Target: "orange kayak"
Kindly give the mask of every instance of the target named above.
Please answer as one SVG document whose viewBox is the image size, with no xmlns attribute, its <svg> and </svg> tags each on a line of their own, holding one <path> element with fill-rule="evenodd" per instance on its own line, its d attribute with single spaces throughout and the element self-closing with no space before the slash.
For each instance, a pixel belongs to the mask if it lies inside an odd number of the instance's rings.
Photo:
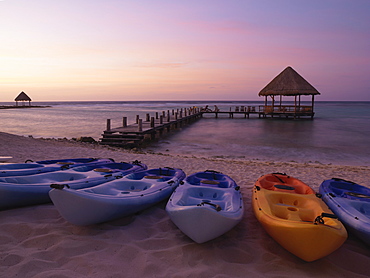
<svg viewBox="0 0 370 278">
<path fill-rule="evenodd" d="M 272 173 L 260 177 L 256 182 L 253 191 L 252 202 L 255 215 L 268 234 L 287 250 L 305 261 L 314 261 L 330 254 L 342 245 L 347 237 L 347 233 L 343 225 L 326 205 L 315 193 L 308 185 L 296 178 L 280 173 Z"/>
</svg>

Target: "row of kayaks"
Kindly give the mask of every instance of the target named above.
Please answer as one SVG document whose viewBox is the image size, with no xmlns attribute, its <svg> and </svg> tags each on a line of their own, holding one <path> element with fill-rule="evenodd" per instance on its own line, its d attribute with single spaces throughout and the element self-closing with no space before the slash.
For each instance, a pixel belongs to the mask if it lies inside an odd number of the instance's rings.
<svg viewBox="0 0 370 278">
<path fill-rule="evenodd" d="M 186 235 L 197 243 L 203 243 L 218 237 L 230 230 L 242 220 L 244 212 L 244 204 L 240 188 L 231 177 L 216 171 L 208 170 L 187 175 L 180 169 L 167 167 L 148 169 L 147 165 L 137 161 L 131 163 L 119 162 L 110 159 L 82 158 L 78 159 L 50 160 L 13 164 L 0 164 L 0 209 L 8 209 L 23 206 L 52 202 L 63 218 L 76 225 L 90 225 L 108 221 L 134 214 L 167 199 L 166 211 L 173 223 Z M 370 189 L 349 181 L 334 178 L 323 182 L 318 193 L 300 180 L 282 173 L 272 173 L 260 177 L 253 188 L 252 205 L 255 216 L 269 235 L 287 250 L 306 261 L 314 261 L 331 253 L 340 247 L 347 238 L 347 228 L 370 246 Z"/>
</svg>

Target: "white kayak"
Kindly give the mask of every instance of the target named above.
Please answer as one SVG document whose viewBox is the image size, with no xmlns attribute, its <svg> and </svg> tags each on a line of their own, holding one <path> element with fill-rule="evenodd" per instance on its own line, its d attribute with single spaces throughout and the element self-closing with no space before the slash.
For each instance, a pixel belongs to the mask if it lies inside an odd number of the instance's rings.
<svg viewBox="0 0 370 278">
<path fill-rule="evenodd" d="M 55 187 L 66 186 L 77 189 L 89 187 L 120 178 L 132 172 L 146 169 L 146 165 L 139 163 L 135 164 L 120 162 L 122 163 L 115 163 L 108 163 L 96 165 L 82 166 L 70 169 L 52 172 L 23 176 L 0 177 L 0 209 L 6 209 L 50 202 L 50 199 L 48 193 L 51 189 L 51 186 Z"/>
<path fill-rule="evenodd" d="M 184 184 L 179 186 L 172 195 L 167 203 L 166 210 L 171 219 L 178 228 L 185 234 L 197 243 L 202 243 L 218 237 L 230 230 L 241 221 L 244 211 L 242 196 L 240 189 L 230 177 L 221 173 L 207 170 L 208 171 L 192 174 L 186 178 Z"/>
<path fill-rule="evenodd" d="M 185 177 L 185 173 L 180 169 L 167 168 L 159 168 L 136 172 L 125 176 L 121 179 L 112 181 L 89 188 L 76 190 L 64 187 L 51 190 L 49 193 L 51 199 L 61 216 L 71 223 L 77 225 L 89 225 L 108 221 L 130 215 L 147 208 L 169 197 L 174 190 Z"/>
<path fill-rule="evenodd" d="M 24 163 L 14 163 L 0 164 L 0 177 L 17 176 L 30 175 L 55 171 L 64 170 L 71 168 L 78 167 L 84 165 L 97 165 L 115 162 L 111 159 L 89 158 L 79 158 L 75 159 L 68 159 L 52 160 L 48 160 L 33 162 L 30 160 L 28 160 Z"/>
</svg>

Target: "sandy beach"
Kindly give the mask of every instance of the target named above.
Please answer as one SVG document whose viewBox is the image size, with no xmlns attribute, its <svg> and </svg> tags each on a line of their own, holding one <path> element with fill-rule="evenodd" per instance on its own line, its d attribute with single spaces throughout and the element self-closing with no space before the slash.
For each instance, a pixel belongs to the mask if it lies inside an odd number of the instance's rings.
<svg viewBox="0 0 370 278">
<path fill-rule="evenodd" d="M 359 167 L 335 165 L 335 161 L 330 165 L 317 164 L 281 163 L 262 161 L 235 161 L 224 159 L 212 159 L 204 157 L 190 157 L 129 151 L 96 145 L 72 142 L 67 140 L 51 140 L 23 137 L 0 132 L 0 156 L 12 156 L 11 162 L 23 162 L 28 159 L 35 161 L 48 159 L 90 157 L 112 158 L 116 161 L 126 161 L 140 160 L 150 168 L 170 166 L 183 169 L 188 174 L 209 169 L 219 171 L 232 177 L 242 189 L 245 207 L 244 219 L 233 229 L 219 238 L 203 244 L 197 244 L 185 236 L 170 220 L 165 211 L 165 201 L 138 214 L 107 223 L 84 227 L 75 226 L 65 221 L 51 203 L 47 204 L 0 211 L 0 277 L 203 277 L 369 277 L 370 249 L 351 235 L 342 247 L 323 259 L 309 263 L 303 261 L 286 251 L 267 234 L 254 217 L 251 207 L 251 190 L 257 178 L 270 172 L 283 172 L 300 179 L 316 190 L 323 180 L 335 177 L 346 179 L 369 187 L 370 167 Z"/>
</svg>

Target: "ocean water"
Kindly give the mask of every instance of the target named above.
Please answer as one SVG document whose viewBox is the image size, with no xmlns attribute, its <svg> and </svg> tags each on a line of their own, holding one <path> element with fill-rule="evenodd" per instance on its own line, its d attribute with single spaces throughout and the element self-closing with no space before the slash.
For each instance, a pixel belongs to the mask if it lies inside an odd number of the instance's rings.
<svg viewBox="0 0 370 278">
<path fill-rule="evenodd" d="M 261 119 L 256 116 L 251 116 L 248 120 L 240 116 L 230 120 L 227 116 L 216 119 L 211 114 L 191 124 L 162 138 L 144 149 L 162 153 L 200 156 L 269 161 L 289 161 L 314 163 L 370 166 L 370 102 L 315 102 L 315 116 L 313 120 L 290 120 L 265 118 Z M 120 126 L 124 115 L 128 118 L 129 124 L 134 122 L 137 114 L 144 119 L 147 112 L 153 116 L 157 112 L 194 106 L 201 107 L 208 105 L 212 108 L 215 104 L 223 111 L 236 106 L 260 106 L 264 102 L 175 102 L 159 102 L 55 102 L 33 103 L 33 105 L 52 105 L 47 108 L 17 109 L 0 109 L 0 131 L 19 135 L 49 138 L 73 138 L 83 136 L 90 136 L 98 140 L 106 126 L 106 120 L 111 119 L 113 127 Z M 11 103 L 0 103 L 0 105 L 8 105 Z"/>
</svg>

